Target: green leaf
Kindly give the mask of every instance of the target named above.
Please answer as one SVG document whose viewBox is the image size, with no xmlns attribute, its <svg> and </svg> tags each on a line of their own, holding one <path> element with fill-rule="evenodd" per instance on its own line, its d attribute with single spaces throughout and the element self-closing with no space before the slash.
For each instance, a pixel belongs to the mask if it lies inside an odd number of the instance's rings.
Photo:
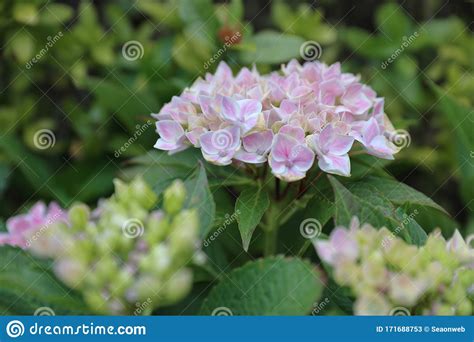
<svg viewBox="0 0 474 342">
<path fill-rule="evenodd" d="M 63 285 L 49 270 L 47 263 L 35 260 L 32 256 L 20 249 L 6 246 L 0 247 L 0 280 L 0 315 L 33 315 L 36 309 L 43 307 L 49 307 L 57 314 L 82 314 L 87 313 L 87 309 L 81 298 L 73 291 Z"/>
<path fill-rule="evenodd" d="M 356 183 L 356 187 L 364 188 L 367 185 L 374 187 L 380 194 L 393 203 L 398 204 L 403 204 L 408 203 L 431 207 L 447 214 L 447 212 L 430 198 L 418 191 L 405 184 L 392 179 L 376 177 L 374 176 L 369 176 Z"/>
<path fill-rule="evenodd" d="M 237 200 L 235 206 L 235 211 L 237 214 L 237 219 L 242 240 L 244 250 L 248 251 L 249 246 L 254 230 L 260 222 L 270 203 L 268 194 L 260 184 L 258 188 L 249 187 L 242 191 Z"/>
<path fill-rule="evenodd" d="M 348 226 L 353 216 L 357 215 L 361 210 L 361 203 L 338 181 L 333 176 L 328 176 L 334 191 L 335 201 L 336 206 L 335 209 L 335 225 L 341 225 Z"/>
<path fill-rule="evenodd" d="M 403 228 L 408 231 L 409 242 L 415 245 L 420 246 L 424 245 L 427 239 L 427 234 L 419 224 L 414 219 L 410 219 L 405 210 L 401 208 L 397 208 L 395 212 L 396 218 L 404 223 Z M 414 215 L 419 213 L 415 210 Z"/>
<path fill-rule="evenodd" d="M 199 216 L 201 237 L 204 238 L 208 233 L 212 227 L 214 222 L 216 207 L 212 194 L 209 188 L 206 173 L 204 166 L 200 162 L 193 176 L 185 181 L 185 185 L 187 190 L 187 199 L 185 205 L 186 208 L 196 208 Z"/>
<path fill-rule="evenodd" d="M 319 298 L 322 292 L 323 284 L 316 269 L 309 262 L 294 258 L 272 257 L 251 262 L 233 271 L 211 290 L 201 309 L 202 315 L 219 314 L 220 310 L 237 315 L 305 315 L 310 311 L 313 305 Z"/>
<path fill-rule="evenodd" d="M 336 178 L 329 176 L 335 195 L 335 224 L 347 227 L 354 216 L 358 217 L 361 223 L 368 223 L 377 228 L 386 227 L 409 243 L 420 245 L 424 243 L 426 239 L 426 234 L 423 229 L 419 226 L 415 219 L 418 211 L 411 212 L 408 214 L 400 208 L 396 208 L 388 198 L 374 186 L 367 182 L 359 182 L 351 184 L 349 189 L 342 185 Z M 406 203 L 411 203 L 407 200 Z"/>
<path fill-rule="evenodd" d="M 275 64 L 286 62 L 291 59 L 299 57 L 300 46 L 304 43 L 304 39 L 297 36 L 270 31 L 263 31 L 256 34 L 253 38 L 253 42 L 255 47 L 255 51 L 243 51 L 240 56 L 243 63 L 250 64 L 254 63 Z"/>
</svg>

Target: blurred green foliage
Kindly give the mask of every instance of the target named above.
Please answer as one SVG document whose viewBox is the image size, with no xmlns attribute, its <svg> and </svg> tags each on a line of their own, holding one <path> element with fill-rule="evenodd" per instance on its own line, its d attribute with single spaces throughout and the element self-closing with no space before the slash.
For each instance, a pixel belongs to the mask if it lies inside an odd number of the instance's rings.
<svg viewBox="0 0 474 342">
<path fill-rule="evenodd" d="M 461 127 L 471 138 L 474 124 L 472 112 L 474 38 L 465 21 L 449 12 L 450 5 L 440 16 L 436 7 L 415 20 L 406 10 L 392 2 L 381 3 L 375 10 L 369 6 L 366 11 L 374 12 L 373 21 L 354 26 L 351 12 L 334 20 L 324 16 L 339 4 L 323 2 L 323 10 L 303 2 L 275 1 L 270 5 L 234 0 L 216 3 L 209 0 L 151 1 L 82 1 L 8 0 L 0 2 L 0 196 L 4 204 L 0 209 L 0 216 L 7 217 L 37 198 L 56 199 L 66 206 L 75 201 L 91 202 L 112 192 L 112 178 L 121 175 L 125 161 L 132 157 L 145 155 L 152 147 L 156 138 L 153 124 L 147 124 L 150 115 L 199 76 L 215 69 L 219 60 L 225 60 L 236 70 L 242 66 L 255 64 L 263 73 L 292 58 L 300 58 L 299 49 L 302 43 L 309 40 L 317 42 L 322 46 L 322 61 L 329 62 L 341 61 L 344 69 L 361 74 L 362 79 L 386 99 L 386 111 L 397 126 L 410 130 L 412 145 L 398 156 L 397 162 L 388 166 L 390 172 L 427 194 L 434 197 L 459 221 L 466 221 L 466 205 L 472 210 L 472 193 L 468 192 L 474 161 L 472 139 L 451 139 Z M 42 150 L 35 145 L 35 134 L 44 128 L 54 132 L 55 145 Z M 131 41 L 138 42 L 141 53 L 136 60 L 124 59 L 124 45 Z M 132 137 L 133 141 L 117 157 L 117 153 Z M 452 116 L 460 113 L 458 108 L 463 108 L 464 116 Z M 444 103 L 448 95 L 451 106 Z"/>
</svg>

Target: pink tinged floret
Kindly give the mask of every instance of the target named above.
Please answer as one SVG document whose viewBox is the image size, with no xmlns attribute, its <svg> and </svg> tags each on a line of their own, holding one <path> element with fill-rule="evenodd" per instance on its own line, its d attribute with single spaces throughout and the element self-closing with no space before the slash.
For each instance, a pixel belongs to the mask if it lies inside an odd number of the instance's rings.
<svg viewBox="0 0 474 342">
<path fill-rule="evenodd" d="M 215 131 L 204 133 L 200 138 L 200 142 L 202 153 L 205 159 L 210 162 L 219 165 L 230 165 L 233 157 L 241 145 L 240 134 L 240 129 L 236 126 L 231 126 Z"/>
<path fill-rule="evenodd" d="M 168 151 L 171 153 L 175 153 L 186 149 L 189 145 L 186 144 L 186 137 L 185 132 L 182 126 L 177 122 L 170 120 L 157 121 L 156 125 L 157 131 L 160 137 L 154 146 L 155 148 Z"/>
<path fill-rule="evenodd" d="M 343 96 L 341 101 L 344 106 L 348 108 L 354 114 L 358 115 L 366 113 L 372 106 L 372 102 L 367 95 L 363 90 L 363 86 L 360 84 L 354 84 L 349 86 Z"/>
<path fill-rule="evenodd" d="M 374 117 L 372 117 L 366 122 L 361 126 L 360 133 L 355 134 L 356 139 L 359 140 L 366 149 L 368 153 L 381 158 L 389 159 L 393 159 L 393 154 L 397 152 L 396 146 L 395 146 L 385 137 L 383 129 Z"/>
<path fill-rule="evenodd" d="M 16 216 L 9 219 L 6 224 L 8 233 L 0 233 L 0 246 L 5 244 L 20 247 L 25 249 L 29 247 L 28 240 L 30 236 L 39 230 L 48 228 L 49 225 L 61 220 L 67 222 L 67 213 L 54 202 L 47 207 L 43 202 L 38 202 L 32 207 L 28 213 Z"/>
<path fill-rule="evenodd" d="M 316 134 L 309 138 L 309 144 L 315 151 L 318 157 L 318 165 L 323 171 L 344 176 L 350 176 L 350 161 L 348 153 L 352 146 L 354 141 L 354 137 L 339 134 L 336 129 L 331 123 L 322 130 L 320 134 Z"/>
<path fill-rule="evenodd" d="M 255 100 L 235 100 L 230 97 L 224 96 L 222 99 L 221 115 L 224 120 L 231 123 L 236 125 L 241 128 L 241 133 L 244 134 L 254 128 L 258 121 L 258 117 L 262 110 L 262 106 L 261 103 Z"/>
<path fill-rule="evenodd" d="M 348 260 L 353 261 L 357 259 L 359 254 L 359 250 L 357 242 L 352 232 L 342 227 L 337 227 L 332 232 L 328 240 L 319 240 L 314 243 L 318 254 L 323 261 L 331 265 L 344 260 Z"/>
<path fill-rule="evenodd" d="M 280 133 L 275 136 L 269 159 L 269 164 L 274 175 L 279 178 L 289 182 L 298 180 L 304 178 L 307 172 L 311 167 L 314 161 L 314 153 L 305 144 L 301 143 L 295 138 L 289 135 Z"/>
<path fill-rule="evenodd" d="M 248 135 L 242 138 L 243 148 L 238 151 L 235 156 L 235 159 L 245 162 L 255 164 L 262 163 L 268 160 L 266 156 L 270 149 L 272 145 L 273 137 L 273 132 L 270 130 L 266 130 L 264 131 L 251 133 Z"/>
</svg>

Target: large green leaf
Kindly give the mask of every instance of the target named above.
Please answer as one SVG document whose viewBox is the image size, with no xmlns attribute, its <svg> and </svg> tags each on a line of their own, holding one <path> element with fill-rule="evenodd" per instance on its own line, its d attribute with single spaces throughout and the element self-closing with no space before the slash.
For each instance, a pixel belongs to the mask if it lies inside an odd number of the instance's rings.
<svg viewBox="0 0 474 342">
<path fill-rule="evenodd" d="M 204 238 L 208 233 L 212 227 L 214 222 L 216 207 L 212 193 L 210 191 L 204 166 L 200 163 L 192 176 L 185 181 L 185 185 L 187 190 L 187 199 L 185 205 L 185 207 L 197 209 L 200 223 L 200 235 Z"/>
<path fill-rule="evenodd" d="M 247 251 L 254 231 L 257 226 L 260 222 L 270 203 L 268 194 L 260 184 L 256 190 L 254 187 L 249 187 L 242 191 L 236 202 L 235 211 L 236 212 L 244 250 Z"/>
<path fill-rule="evenodd" d="M 362 189 L 368 186 L 373 187 L 381 195 L 393 203 L 398 204 L 403 204 L 407 203 L 431 207 L 440 211 L 447 213 L 444 209 L 433 201 L 431 198 L 403 183 L 398 182 L 392 179 L 384 178 L 373 176 L 369 176 L 351 186 L 351 189 Z"/>
<path fill-rule="evenodd" d="M 374 186 L 367 183 L 352 184 L 350 190 L 340 183 L 336 178 L 329 176 L 334 191 L 335 199 L 335 224 L 347 227 L 354 216 L 358 217 L 361 223 L 368 223 L 378 228 L 382 227 L 386 227 L 409 243 L 420 245 L 424 243 L 426 239 L 426 234 L 420 226 L 415 222 L 416 212 L 407 214 L 403 209 L 397 207 Z"/>
<path fill-rule="evenodd" d="M 322 293 L 323 285 L 316 270 L 309 262 L 294 258 L 273 257 L 250 262 L 232 272 L 211 290 L 201 309 L 202 315 L 221 314 L 246 315 L 303 315 L 309 312 Z"/>
<path fill-rule="evenodd" d="M 42 307 L 46 307 L 50 308 L 57 314 L 83 314 L 87 313 L 87 309 L 81 298 L 73 291 L 66 287 L 60 282 L 55 277 L 48 268 L 47 263 L 35 260 L 33 257 L 20 249 L 7 246 L 2 246 L 0 250 L 0 315 L 33 315 L 36 310 Z"/>
</svg>

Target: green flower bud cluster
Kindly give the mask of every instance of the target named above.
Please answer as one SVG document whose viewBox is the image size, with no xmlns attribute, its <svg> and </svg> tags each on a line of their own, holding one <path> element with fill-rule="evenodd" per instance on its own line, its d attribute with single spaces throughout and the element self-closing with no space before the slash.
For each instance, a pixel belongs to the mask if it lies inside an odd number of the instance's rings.
<svg viewBox="0 0 474 342">
<path fill-rule="evenodd" d="M 360 315 L 416 314 L 421 315 L 472 315 L 474 311 L 474 249 L 471 245 L 473 237 L 469 237 L 466 242 L 458 231 L 447 242 L 438 230 L 429 235 L 425 245 L 419 247 L 407 243 L 386 228 L 376 229 L 367 223 L 360 227 L 357 219 L 353 219 L 350 229 L 338 227 L 333 231 L 328 241 L 316 241 L 316 248 L 322 260 L 332 266 L 334 280 L 340 285 L 349 287 L 355 296 L 354 313 Z"/>
<path fill-rule="evenodd" d="M 47 251 L 54 260 L 54 270 L 58 277 L 69 286 L 80 291 L 90 308 L 100 314 L 148 314 L 155 308 L 177 302 L 187 295 L 192 285 L 192 272 L 189 266 L 199 253 L 198 226 L 198 218 L 195 209 L 183 209 L 186 193 L 185 187 L 181 181 L 176 181 L 163 193 L 163 210 L 153 210 L 158 201 L 157 196 L 142 179 L 138 178 L 128 184 L 115 179 L 115 195 L 101 202 L 96 210 L 92 211 L 85 204 L 77 204 L 69 209 L 69 222 L 59 222 L 50 230 L 45 238 L 55 240 L 57 248 Z"/>
</svg>

